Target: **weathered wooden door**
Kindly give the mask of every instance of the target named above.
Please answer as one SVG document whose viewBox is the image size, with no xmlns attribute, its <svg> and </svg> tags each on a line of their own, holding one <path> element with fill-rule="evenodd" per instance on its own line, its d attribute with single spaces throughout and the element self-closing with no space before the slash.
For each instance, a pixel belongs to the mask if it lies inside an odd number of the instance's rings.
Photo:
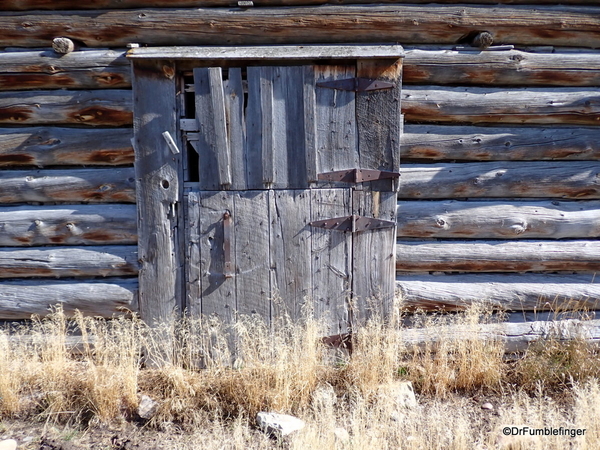
<svg viewBox="0 0 600 450">
<path fill-rule="evenodd" d="M 293 321 L 311 313 L 327 321 L 330 335 L 346 332 L 348 325 L 360 321 L 374 311 L 387 314 L 394 298 L 396 198 L 401 128 L 400 103 L 401 61 L 397 46 L 383 58 L 369 58 L 360 47 L 337 47 L 330 50 L 325 64 L 318 55 L 295 61 L 280 57 L 264 62 L 269 49 L 255 49 L 256 60 L 201 64 L 188 71 L 185 89 L 193 92 L 180 116 L 181 142 L 187 163 L 183 205 L 183 227 L 185 287 L 185 307 L 194 314 L 216 314 L 227 320 L 234 320 L 236 314 L 256 313 L 270 320 L 288 315 Z"/>
</svg>

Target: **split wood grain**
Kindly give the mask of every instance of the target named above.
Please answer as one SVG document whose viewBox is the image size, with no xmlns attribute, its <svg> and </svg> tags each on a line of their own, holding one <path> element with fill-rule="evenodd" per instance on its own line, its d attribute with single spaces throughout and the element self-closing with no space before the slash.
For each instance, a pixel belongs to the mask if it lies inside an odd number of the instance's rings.
<svg viewBox="0 0 600 450">
<path fill-rule="evenodd" d="M 132 128 L 96 129 L 82 129 L 55 127 L 20 127 L 18 128 L 0 128 L 0 167 L 4 168 L 12 166 L 36 166 L 41 167 L 74 165 L 100 166 L 110 166 L 129 165 L 133 163 L 134 155 L 131 140 L 133 133 Z"/>
<path fill-rule="evenodd" d="M 404 84 L 445 85 L 516 86 L 600 86 L 600 54 L 595 52 L 563 53 L 559 51 L 552 53 L 534 53 L 516 50 L 504 51 L 480 51 L 476 48 L 472 51 L 412 49 L 405 50 L 404 69 Z"/>
<path fill-rule="evenodd" d="M 468 87 L 418 86 L 410 86 L 402 89 L 402 108 L 407 122 L 430 123 L 503 124 L 572 124 L 594 126 L 600 124 L 600 96 L 596 88 L 527 88 L 515 89 Z"/>
<path fill-rule="evenodd" d="M 131 91 L 115 89 L 88 91 L 84 90 L 78 91 L 61 90 L 57 91 L 10 91 L 0 92 L 0 124 L 21 125 L 55 125 L 62 124 L 113 127 L 131 125 L 132 121 L 132 104 Z"/>
<path fill-rule="evenodd" d="M 577 271 L 600 272 L 600 242 L 593 240 L 575 240 L 547 241 L 541 240 L 517 241 L 453 241 L 398 241 L 396 248 L 396 270 L 400 272 L 426 272 L 430 271 L 451 272 L 492 272 Z"/>
<path fill-rule="evenodd" d="M 70 277 L 95 277 L 134 276 L 138 273 L 137 246 L 128 246 L 116 245 L 114 246 L 59 247 L 15 248 L 0 248 L 0 278 L 51 277 L 61 278 Z"/>
<path fill-rule="evenodd" d="M 80 169 L 58 170 L 8 170 L 0 171 L 0 203 L 6 204 L 32 202 L 74 202 L 97 203 L 136 203 L 134 168 L 113 168 L 111 169 Z"/>
<path fill-rule="evenodd" d="M 137 291 L 138 283 L 136 278 L 108 278 L 101 280 L 88 280 L 82 281 L 68 280 L 6 280 L 0 283 L 0 319 L 18 320 L 23 319 L 30 319 L 33 314 L 44 316 L 51 312 L 50 308 L 56 305 L 61 305 L 66 315 L 71 316 L 78 310 L 88 316 L 96 316 L 110 318 L 116 315 L 127 313 L 131 311 L 137 312 Z"/>
<path fill-rule="evenodd" d="M 434 349 L 437 342 L 458 343 L 468 335 L 470 339 L 502 343 L 505 353 L 524 352 L 533 344 L 538 343 L 543 345 L 545 340 L 557 341 L 582 340 L 594 345 L 600 344 L 600 320 L 588 320 L 572 319 L 558 320 L 550 318 L 546 320 L 539 320 L 522 323 L 495 323 L 471 325 L 443 325 L 427 328 L 402 329 L 398 331 L 403 341 L 407 346 L 421 348 L 427 346 Z"/>
<path fill-rule="evenodd" d="M 236 6 L 237 2 L 229 0 L 97 0 L 92 3 L 70 0 L 7 0 L 0 6 L 0 11 L 51 10 L 105 9 L 161 7 L 170 8 L 182 8 L 213 7 L 217 6 L 225 7 Z M 463 4 L 550 4 L 573 5 L 597 5 L 596 0 L 460 0 Z M 328 0 L 254 0 L 254 6 L 298 6 L 327 4 Z M 378 3 L 412 3 L 417 4 L 430 3 L 430 0 L 339 0 L 335 3 L 344 4 L 350 4 L 357 3 L 361 4 Z M 437 0 L 437 3 L 455 3 L 455 0 Z"/>
<path fill-rule="evenodd" d="M 6 52 L 0 53 L 0 91 L 16 90 L 49 89 L 106 89 L 131 88 L 131 73 L 130 64 L 125 55 L 124 50 L 96 50 L 76 51 L 62 56 L 51 50 L 34 51 Z"/>
<path fill-rule="evenodd" d="M 173 136 L 177 136 L 177 90 L 174 67 L 170 63 L 150 62 L 134 64 L 134 111 L 136 118 L 134 125 L 135 139 L 135 163 L 137 184 L 138 234 L 138 247 L 140 263 L 139 280 L 139 307 L 141 317 L 152 326 L 167 323 L 173 320 L 175 312 L 183 308 L 183 269 L 181 263 L 184 259 L 180 246 L 178 231 L 182 222 L 180 216 L 183 193 L 181 154 L 173 155 L 162 135 L 166 131 Z M 164 353 L 150 358 L 170 358 L 167 342 Z"/>
<path fill-rule="evenodd" d="M 578 239 L 595 238 L 600 236 L 600 202 L 596 201 L 460 201 L 451 200 L 447 201 L 398 201 L 397 237 L 424 238 L 485 239 L 554 239 L 573 238 Z"/>
<path fill-rule="evenodd" d="M 133 9 L 94 11 L 46 12 L 5 12 L 0 18 L 0 27 L 3 31 L 0 41 L 0 46 L 40 47 L 47 46 L 53 37 L 64 36 L 82 42 L 89 47 L 122 47 L 131 42 L 152 45 L 244 45 L 261 44 L 351 42 L 401 42 L 405 44 L 454 44 L 473 31 L 484 29 L 492 34 L 495 42 L 507 44 L 600 47 L 600 37 L 596 32 L 600 21 L 600 8 L 593 6 L 558 6 L 538 5 L 516 6 L 501 5 L 485 8 L 461 5 L 325 5 L 286 9 L 284 15 L 278 7 L 253 8 Z"/>
<path fill-rule="evenodd" d="M 523 161 L 546 160 L 600 160 L 600 127 L 495 127 L 420 125 L 406 125 L 402 138 L 401 155 L 403 159 L 451 160 L 468 161 L 495 161 L 506 160 Z"/>
<path fill-rule="evenodd" d="M 594 274 L 577 274 L 573 275 L 553 274 L 466 274 L 444 275 L 413 275 L 398 275 L 395 280 L 402 306 L 411 309 L 454 311 L 462 310 L 475 303 L 484 303 L 496 309 L 525 311 L 562 310 L 594 310 L 600 306 L 600 284 L 594 283 Z"/>
<path fill-rule="evenodd" d="M 70 245 L 80 245 L 133 244 L 137 243 L 136 214 L 136 205 L 116 204 L 103 204 L 105 205 L 28 206 L 0 207 L 0 246 Z"/>
<path fill-rule="evenodd" d="M 536 197 L 572 199 L 600 199 L 600 162 L 592 161 L 532 162 L 505 161 L 503 162 L 416 164 L 404 164 L 401 169 L 401 187 L 398 198 L 411 199 L 419 198 L 424 199 L 476 197 L 499 198 L 513 197 L 518 198 Z"/>
</svg>

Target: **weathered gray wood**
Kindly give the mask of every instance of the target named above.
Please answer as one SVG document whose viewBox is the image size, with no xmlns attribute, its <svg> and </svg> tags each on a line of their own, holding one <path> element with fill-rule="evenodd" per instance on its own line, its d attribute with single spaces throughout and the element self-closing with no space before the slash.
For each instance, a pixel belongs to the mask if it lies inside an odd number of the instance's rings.
<svg viewBox="0 0 600 450">
<path fill-rule="evenodd" d="M 526 124 L 559 124 L 598 125 L 600 120 L 600 96 L 596 88 L 527 88 L 515 89 L 493 88 L 425 86 L 405 86 L 402 93 L 402 107 L 406 120 L 410 122 L 424 122 L 486 124 L 501 124 L 505 123 Z"/>
<path fill-rule="evenodd" d="M 310 185 L 318 180 L 317 126 L 316 113 L 317 104 L 315 88 L 316 78 L 315 67 L 306 64 L 303 69 L 303 111 L 305 160 L 307 181 Z"/>
<path fill-rule="evenodd" d="M 442 50 L 426 50 L 416 49 L 406 50 L 404 65 L 404 83 L 439 85 L 451 84 L 476 85 L 526 86 L 600 86 L 600 54 L 594 52 L 562 53 L 533 53 L 516 50 L 504 51 L 457 51 L 449 49 Z"/>
<path fill-rule="evenodd" d="M 274 68 L 270 67 L 258 67 L 260 75 L 260 103 L 261 125 L 261 149 L 262 171 L 262 182 L 265 187 L 271 187 L 275 179 L 275 164 L 274 160 L 275 154 L 275 145 L 274 124 L 277 119 L 274 115 L 274 93 L 273 88 Z"/>
<path fill-rule="evenodd" d="M 190 263 L 199 266 L 200 276 L 199 281 L 201 298 L 192 298 L 193 303 L 189 305 L 191 312 L 217 316 L 224 321 L 230 323 L 235 317 L 235 313 L 237 309 L 234 277 L 226 278 L 225 273 L 224 228 L 224 215 L 228 210 L 235 221 L 237 214 L 234 209 L 233 198 L 232 194 L 227 192 L 204 192 L 197 193 L 198 205 L 189 204 L 189 206 L 198 210 L 190 213 L 190 217 L 199 221 L 193 226 L 197 227 L 197 231 L 193 231 L 198 237 L 200 261 L 190 261 Z M 230 244 L 234 249 L 235 239 L 235 228 L 231 226 L 231 240 Z"/>
<path fill-rule="evenodd" d="M 123 50 L 103 50 L 81 51 L 72 52 L 67 55 L 60 55 L 51 50 L 41 51 L 9 52 L 0 52 L 0 90 L 56 89 L 54 88 L 85 89 L 126 88 L 131 87 L 131 70 Z"/>
<path fill-rule="evenodd" d="M 215 46 L 205 47 L 172 47 L 141 47 L 130 50 L 127 55 L 130 58 L 139 59 L 155 58 L 183 60 L 190 59 L 197 61 L 210 61 L 226 59 L 243 61 L 252 60 L 295 60 L 333 59 L 337 60 L 350 59 L 348 60 L 362 59 L 387 58 L 396 59 L 404 55 L 402 47 L 396 44 L 368 45 L 337 45 L 300 45 L 296 46 L 274 45 L 268 45 L 248 47 Z"/>
<path fill-rule="evenodd" d="M 243 190 L 247 188 L 246 177 L 246 129 L 244 93 L 241 68 L 230 68 L 228 71 L 228 78 L 225 85 L 225 103 L 228 121 L 228 127 L 229 145 L 231 156 L 231 171 L 233 175 L 231 181 L 231 189 L 238 190 Z"/>
<path fill-rule="evenodd" d="M 72 315 L 77 309 L 86 315 L 92 316 L 111 317 L 131 311 L 137 311 L 137 291 L 138 283 L 136 278 L 109 278 L 104 280 L 68 281 L 32 280 L 13 280 L 0 282 L 0 319 L 9 319 L 14 320 L 31 318 L 32 313 L 43 316 L 50 313 L 50 307 L 60 303 L 66 315 Z"/>
<path fill-rule="evenodd" d="M 357 325 L 374 316 L 388 317 L 392 311 L 394 300 L 395 248 L 396 232 L 395 227 L 353 233 L 353 243 L 352 256 L 353 260 L 352 303 L 352 324 Z M 393 221 L 396 213 L 395 191 L 357 190 L 352 193 L 353 209 L 353 214 L 389 221 Z"/>
<path fill-rule="evenodd" d="M 135 205 L 107 204 L 109 205 L 78 205 L 33 207 L 35 206 L 0 207 L 0 246 L 62 245 L 95 245 L 118 244 L 135 244 L 137 240 L 137 233 L 135 220 L 136 212 Z"/>
<path fill-rule="evenodd" d="M 235 247 L 233 253 L 236 265 L 235 272 L 237 304 L 237 309 L 240 314 L 256 314 L 262 317 L 268 322 L 271 318 L 271 306 L 270 243 L 270 218 L 269 197 L 271 193 L 267 191 L 248 191 L 236 193 L 234 197 L 234 213 L 233 220 L 235 232 Z"/>
<path fill-rule="evenodd" d="M 246 168 L 247 184 L 249 189 L 261 189 L 265 187 L 264 180 L 272 177 L 272 173 L 265 176 L 263 171 L 273 169 L 263 165 L 270 161 L 272 164 L 272 159 L 265 161 L 267 155 L 262 152 L 272 151 L 272 133 L 270 127 L 272 120 L 272 69 L 261 67 L 247 67 L 248 95 L 246 114 L 247 134 L 246 149 Z"/>
<path fill-rule="evenodd" d="M 202 312 L 201 293 L 202 295 L 202 262 L 200 252 L 201 239 L 200 236 L 200 196 L 198 191 L 186 188 L 184 192 L 185 222 L 185 267 L 186 276 L 185 285 L 185 301 L 182 307 L 193 316 L 198 317 Z"/>
<path fill-rule="evenodd" d="M 599 10 L 595 7 L 543 6 L 498 6 L 486 8 L 460 5 L 441 6 L 437 5 L 325 5 L 313 7 L 288 8 L 283 15 L 280 8 L 223 8 L 107 10 L 99 14 L 94 11 L 60 12 L 6 12 L 0 18 L 0 46 L 47 46 L 50 37 L 65 36 L 81 41 L 88 47 L 119 47 L 131 42 L 152 45 L 235 45 L 296 43 L 300 44 L 338 42 L 401 42 L 405 44 L 454 44 L 470 32 L 484 29 L 493 35 L 495 42 L 525 45 L 550 45 L 557 46 L 600 47 L 600 37 L 596 33 L 600 18 Z"/>
<path fill-rule="evenodd" d="M 308 187 L 308 179 L 306 165 L 304 110 L 304 82 L 303 78 L 304 68 L 300 66 L 279 66 L 273 68 L 273 98 L 272 102 L 273 108 L 272 117 L 273 149 L 272 153 L 273 163 L 273 187 L 286 189 L 303 188 Z M 267 153 L 263 158 L 269 158 Z"/>
<path fill-rule="evenodd" d="M 59 170 L 8 170 L 0 171 L 0 203 L 49 202 L 130 203 L 135 203 L 135 181 L 133 168 L 112 168 L 110 169 L 81 169 Z"/>
<path fill-rule="evenodd" d="M 600 304 L 600 284 L 594 283 L 594 274 L 563 275 L 545 274 L 458 274 L 456 275 L 400 275 L 396 277 L 396 287 L 402 301 L 401 306 L 412 309 L 455 311 L 463 309 L 476 302 L 483 302 L 495 308 L 507 310 L 535 310 L 596 309 Z"/>
<path fill-rule="evenodd" d="M 273 190 L 270 196 L 270 228 L 271 276 L 271 287 L 273 298 L 272 321 L 280 320 L 287 316 L 295 321 L 300 320 L 305 312 L 305 305 L 313 294 L 312 288 L 311 263 L 312 258 L 311 237 L 312 229 L 308 224 L 311 220 L 311 192 L 307 190 Z"/>
<path fill-rule="evenodd" d="M 172 320 L 174 311 L 182 307 L 183 277 L 177 231 L 180 227 L 178 212 L 181 208 L 183 186 L 180 182 L 182 173 L 181 155 L 173 155 L 161 134 L 167 130 L 172 136 L 177 136 L 176 95 L 176 85 L 173 66 L 166 63 L 134 64 L 134 87 L 135 139 L 138 218 L 138 249 L 141 265 L 139 274 L 140 288 L 140 313 L 142 318 L 150 324 L 163 323 Z"/>
<path fill-rule="evenodd" d="M 314 316 L 325 324 L 325 336 L 347 333 L 350 322 L 350 305 L 352 285 L 352 238 L 350 233 L 337 232 L 316 227 L 310 229 L 312 245 L 312 278 L 313 288 L 310 300 L 313 306 Z M 321 220 L 351 215 L 351 197 L 349 189 L 312 189 L 311 194 L 312 199 L 311 210 L 312 220 Z"/>
<path fill-rule="evenodd" d="M 355 92 L 327 88 L 316 86 L 316 130 L 317 170 L 320 173 L 359 167 L 359 161 L 356 122 L 356 96 Z M 356 76 L 356 67 L 351 65 L 337 66 L 314 66 L 316 83 L 352 78 Z"/>
<path fill-rule="evenodd" d="M 398 197 L 410 199 L 417 198 L 423 199 L 474 197 L 534 197 L 596 199 L 600 198 L 600 162 L 591 161 L 531 162 L 506 161 L 505 162 L 420 164 L 404 164 L 401 170 L 401 187 Z"/>
<path fill-rule="evenodd" d="M 582 239 L 600 237 L 600 201 L 578 201 L 574 202 L 552 201 L 528 201 L 518 202 L 496 201 L 400 201 L 398 205 L 398 237 L 473 239 L 529 239 L 544 238 L 548 239 L 577 238 Z"/>
<path fill-rule="evenodd" d="M 0 92 L 0 124 L 22 125 L 53 124 L 73 124 L 93 126 L 120 126 L 132 124 L 131 101 L 131 92 L 127 90 L 107 89 L 108 90 L 84 91 L 37 91 L 33 92 L 21 91 Z"/>
<path fill-rule="evenodd" d="M 127 128 L 105 129 L 82 129 L 51 127 L 24 127 L 20 128 L 0 128 L 0 167 L 34 165 L 39 167 L 61 165 L 119 165 L 132 164 L 134 157 L 130 140 L 133 134 L 131 129 Z"/>
<path fill-rule="evenodd" d="M 356 95 L 356 107 L 359 160 L 359 167 L 392 171 L 397 171 L 400 165 L 401 117 L 402 60 L 358 60 L 357 65 L 357 76 L 369 79 L 375 79 L 394 83 L 394 87 L 389 89 L 361 92 Z M 390 180 L 378 183 L 378 185 L 390 184 Z"/>
<path fill-rule="evenodd" d="M 396 270 L 400 272 L 424 272 L 431 271 L 454 272 L 520 272 L 543 271 L 600 271 L 600 241 L 590 240 L 570 240 L 566 241 L 448 241 L 441 242 L 423 241 L 412 242 L 399 241 L 396 246 Z"/>
<path fill-rule="evenodd" d="M 199 174 L 200 190 L 214 190 L 231 185 L 231 159 L 228 139 L 222 72 L 220 66 L 212 68 L 200 68 L 194 69 L 194 77 L 196 116 L 200 136 L 198 141 L 194 141 L 194 145 L 199 157 Z"/>
<path fill-rule="evenodd" d="M 21 248 L 0 248 L 0 278 L 27 277 L 88 277 L 127 276 L 136 275 L 138 271 L 137 252 L 137 246 L 91 246 L 89 247 L 42 247 L 25 249 Z"/>
<path fill-rule="evenodd" d="M 97 0 L 93 2 L 84 2 L 72 0 L 6 0 L 1 6 L 1 11 L 17 10 L 21 11 L 30 10 L 52 10 L 65 9 L 69 10 L 86 9 L 140 8 L 147 7 L 190 7 L 194 8 L 201 6 L 205 7 L 220 6 L 227 7 L 237 5 L 230 0 Z M 461 0 L 461 3 L 502 4 L 551 4 L 574 5 L 597 5 L 596 0 Z M 328 3 L 327 0 L 254 0 L 254 6 L 282 6 L 305 5 L 316 5 Z M 340 0 L 336 3 L 345 4 L 358 3 L 362 4 L 377 3 L 397 3 L 399 0 Z M 401 3 L 430 3 L 430 0 L 408 0 Z M 456 0 L 439 0 L 435 3 L 455 3 Z"/>
<path fill-rule="evenodd" d="M 403 158 L 442 160 L 521 160 L 600 160 L 600 128 L 584 127 L 571 128 L 553 127 L 488 127 L 421 125 L 406 125 L 402 139 L 401 154 Z"/>
<path fill-rule="evenodd" d="M 505 353 L 524 352 L 533 343 L 547 339 L 563 341 L 575 339 L 580 339 L 595 345 L 600 344 L 600 320 L 588 320 L 569 319 L 565 320 L 538 321 L 523 323 L 496 323 L 469 325 L 441 325 L 424 328 L 403 329 L 398 331 L 404 343 L 409 347 L 422 347 L 440 342 L 448 343 L 462 341 L 468 336 L 468 339 L 499 342 L 503 344 Z"/>
</svg>

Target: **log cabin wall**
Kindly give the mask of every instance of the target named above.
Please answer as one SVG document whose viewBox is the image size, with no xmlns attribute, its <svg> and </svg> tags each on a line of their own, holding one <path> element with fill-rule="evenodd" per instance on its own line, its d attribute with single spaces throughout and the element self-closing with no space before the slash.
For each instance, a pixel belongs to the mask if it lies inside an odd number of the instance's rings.
<svg viewBox="0 0 600 450">
<path fill-rule="evenodd" d="M 320 0 L 256 0 L 253 7 L 240 8 L 229 0 L 101 0 L 89 3 L 70 0 L 9 0 L 0 6 L 0 147 L 0 318 L 23 318 L 32 313 L 46 313 L 48 305 L 63 301 L 67 310 L 78 308 L 88 313 L 109 316 L 122 308 L 136 310 L 137 262 L 132 137 L 132 101 L 130 68 L 124 54 L 127 43 L 154 46 L 391 42 L 405 45 L 402 107 L 405 120 L 402 148 L 401 184 L 398 204 L 397 289 L 405 304 L 414 308 L 455 310 L 482 298 L 501 307 L 529 312 L 555 311 L 566 301 L 571 306 L 599 309 L 600 287 L 593 282 L 600 263 L 600 53 L 600 9 L 596 0 L 472 0 L 454 1 L 342 0 L 329 5 Z M 49 49 L 53 38 L 61 36 L 70 37 L 78 49 L 62 56 Z M 482 50 L 469 45 L 485 31 L 493 38 L 492 48 Z"/>
</svg>

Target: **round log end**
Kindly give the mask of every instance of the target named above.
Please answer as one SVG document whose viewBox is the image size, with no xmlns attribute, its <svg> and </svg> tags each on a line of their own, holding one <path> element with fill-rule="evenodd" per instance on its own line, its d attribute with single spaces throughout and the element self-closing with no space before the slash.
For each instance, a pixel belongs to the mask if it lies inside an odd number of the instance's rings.
<svg viewBox="0 0 600 450">
<path fill-rule="evenodd" d="M 57 53 L 62 54 L 66 54 L 71 52 L 75 50 L 75 46 L 74 42 L 70 39 L 65 37 L 58 37 L 53 39 L 52 46 L 53 50 Z"/>
</svg>

